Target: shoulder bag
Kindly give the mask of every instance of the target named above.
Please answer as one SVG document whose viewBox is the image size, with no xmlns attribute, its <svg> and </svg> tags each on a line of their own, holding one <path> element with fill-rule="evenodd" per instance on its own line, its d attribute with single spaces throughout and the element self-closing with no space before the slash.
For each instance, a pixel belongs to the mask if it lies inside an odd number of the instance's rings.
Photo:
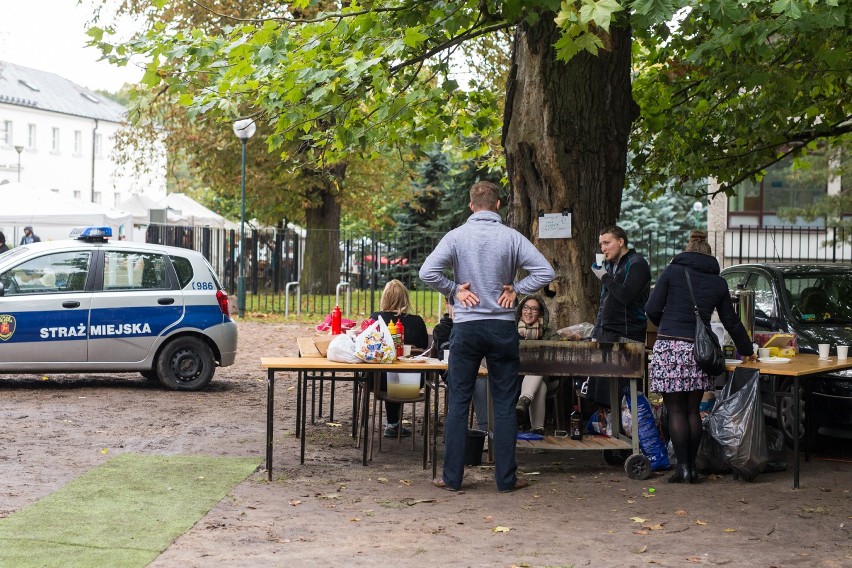
<svg viewBox="0 0 852 568">
<path fill-rule="evenodd" d="M 685 275 L 693 305 L 696 321 L 694 347 L 694 358 L 698 367 L 712 377 L 719 375 L 725 370 L 725 361 L 723 353 L 717 337 L 707 326 L 700 317 L 699 311 L 691 283 L 689 272 L 689 268 L 684 267 Z"/>
</svg>

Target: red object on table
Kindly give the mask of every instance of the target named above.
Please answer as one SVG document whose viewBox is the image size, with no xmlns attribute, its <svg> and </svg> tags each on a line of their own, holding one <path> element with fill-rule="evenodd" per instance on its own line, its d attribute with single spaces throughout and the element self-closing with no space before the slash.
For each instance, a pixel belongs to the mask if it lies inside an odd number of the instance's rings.
<svg viewBox="0 0 852 568">
<path fill-rule="evenodd" d="M 404 326 L 400 317 L 396 324 L 397 333 L 399 337 L 399 341 L 396 345 L 396 352 L 398 358 L 404 355 L 404 347 L 403 349 L 404 341 Z"/>
<path fill-rule="evenodd" d="M 331 314 L 331 335 L 337 335 L 342 333 L 342 314 L 339 306 L 335 306 Z"/>
</svg>

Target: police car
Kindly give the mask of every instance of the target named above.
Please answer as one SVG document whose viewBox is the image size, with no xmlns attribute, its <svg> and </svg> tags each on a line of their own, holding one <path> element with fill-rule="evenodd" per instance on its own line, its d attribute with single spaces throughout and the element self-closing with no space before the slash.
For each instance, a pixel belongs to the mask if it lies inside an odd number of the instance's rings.
<svg viewBox="0 0 852 568">
<path fill-rule="evenodd" d="M 110 240 L 110 227 L 85 227 L 72 231 L 72 241 L 44 242 L 19 246 L 0 255 L 0 373 L 27 372 L 120 372 L 137 371 L 150 380 L 157 380 L 172 390 L 200 390 L 213 379 L 215 367 L 232 365 L 236 357 L 237 327 L 229 315 L 227 295 L 206 258 L 194 251 L 175 247 Z"/>
</svg>

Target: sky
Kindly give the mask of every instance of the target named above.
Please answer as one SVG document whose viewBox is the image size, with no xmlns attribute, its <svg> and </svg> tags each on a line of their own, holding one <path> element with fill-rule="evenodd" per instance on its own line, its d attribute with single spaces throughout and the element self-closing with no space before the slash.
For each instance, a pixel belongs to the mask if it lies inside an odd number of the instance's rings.
<svg viewBox="0 0 852 568">
<path fill-rule="evenodd" d="M 92 90 L 101 89 L 110 92 L 117 92 L 124 83 L 136 83 L 141 79 L 143 71 L 131 65 L 124 68 L 111 65 L 105 61 L 98 61 L 100 53 L 97 49 L 84 46 L 89 39 L 85 32 L 87 20 L 92 16 L 85 5 L 79 7 L 76 0 L 0 0 L 0 60 L 40 70 L 54 73 Z"/>
</svg>

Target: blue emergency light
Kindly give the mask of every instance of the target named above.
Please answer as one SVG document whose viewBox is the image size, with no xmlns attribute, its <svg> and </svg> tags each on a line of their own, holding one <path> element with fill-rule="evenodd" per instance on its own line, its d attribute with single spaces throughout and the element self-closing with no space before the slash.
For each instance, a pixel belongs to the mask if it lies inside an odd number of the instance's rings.
<svg viewBox="0 0 852 568">
<path fill-rule="evenodd" d="M 69 236 L 74 239 L 92 242 L 106 242 L 107 239 L 112 237 L 112 231 L 111 227 L 105 226 L 101 227 L 91 226 L 73 228 Z"/>
</svg>

